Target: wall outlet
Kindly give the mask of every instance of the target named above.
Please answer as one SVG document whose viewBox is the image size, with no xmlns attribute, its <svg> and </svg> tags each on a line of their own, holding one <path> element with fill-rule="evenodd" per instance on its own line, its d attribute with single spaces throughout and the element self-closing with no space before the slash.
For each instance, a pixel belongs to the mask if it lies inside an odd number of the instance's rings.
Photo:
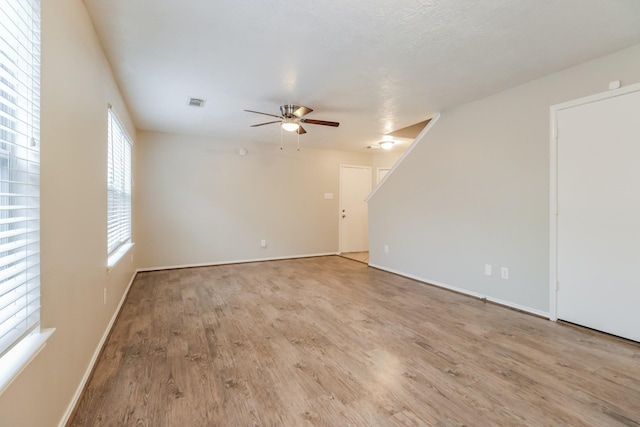
<svg viewBox="0 0 640 427">
<path fill-rule="evenodd" d="M 261 240 L 261 246 L 262 248 L 266 248 L 267 244 L 266 245 L 266 240 L 262 239 L 264 240 Z"/>
<path fill-rule="evenodd" d="M 389 247 L 388 245 L 384 245 L 384 252 L 388 254 L 389 252 Z"/>
<path fill-rule="evenodd" d="M 501 267 L 501 278 L 504 279 L 509 279 L 509 269 L 506 267 Z"/>
<path fill-rule="evenodd" d="M 485 265 L 484 270 L 484 274 L 487 276 L 492 276 L 492 265 L 486 264 Z"/>
<path fill-rule="evenodd" d="M 106 305 L 107 299 L 107 288 L 104 288 L 103 295 L 103 305 Z"/>
</svg>

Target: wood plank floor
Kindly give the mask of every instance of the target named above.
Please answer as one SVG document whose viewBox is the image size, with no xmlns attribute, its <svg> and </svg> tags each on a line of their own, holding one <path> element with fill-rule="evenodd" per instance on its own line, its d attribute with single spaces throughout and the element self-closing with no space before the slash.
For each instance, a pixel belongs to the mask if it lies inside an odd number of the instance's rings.
<svg viewBox="0 0 640 427">
<path fill-rule="evenodd" d="M 340 256 L 368 264 L 369 262 L 369 254 L 368 250 L 363 252 L 351 252 L 341 253 Z"/>
<path fill-rule="evenodd" d="M 393 426 L 397 425 L 470 426 L 640 426 L 640 345 L 569 325 L 559 324 L 370 268 L 358 262 L 336 256 L 142 273 L 137 276 L 70 426 Z"/>
</svg>

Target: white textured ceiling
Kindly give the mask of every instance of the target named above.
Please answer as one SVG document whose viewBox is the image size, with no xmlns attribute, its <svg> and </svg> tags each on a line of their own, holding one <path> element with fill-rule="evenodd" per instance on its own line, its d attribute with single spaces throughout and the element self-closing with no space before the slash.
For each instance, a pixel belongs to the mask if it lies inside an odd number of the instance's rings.
<svg viewBox="0 0 640 427">
<path fill-rule="evenodd" d="M 300 137 L 302 145 L 359 150 L 382 139 L 383 134 L 424 120 L 436 112 L 461 104 L 640 42 L 640 0 L 330 0 L 320 1 L 298 0 L 84 0 L 138 129 L 212 136 L 218 140 L 280 143 L 280 131 L 277 124 L 250 129 L 251 124 L 268 121 L 269 117 L 242 112 L 249 109 L 277 114 L 280 103 L 294 103 L 315 109 L 308 118 L 341 122 L 339 129 L 305 124 L 308 133 Z M 206 108 L 187 107 L 187 97 L 207 98 Z M 284 135 L 293 140 L 296 134 Z"/>
</svg>

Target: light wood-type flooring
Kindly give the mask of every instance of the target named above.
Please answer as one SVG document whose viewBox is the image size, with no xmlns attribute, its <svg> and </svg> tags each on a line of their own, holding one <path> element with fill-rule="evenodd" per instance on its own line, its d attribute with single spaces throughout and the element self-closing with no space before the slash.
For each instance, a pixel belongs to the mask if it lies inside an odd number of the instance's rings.
<svg viewBox="0 0 640 427">
<path fill-rule="evenodd" d="M 351 252 L 341 253 L 340 256 L 367 264 L 369 263 L 369 254 L 368 250 L 363 252 Z"/>
<path fill-rule="evenodd" d="M 324 257 L 141 273 L 137 276 L 70 425 L 77 426 L 418 426 L 640 426 L 640 345 L 584 329 L 542 319 L 387 273 L 338 256 Z"/>
</svg>

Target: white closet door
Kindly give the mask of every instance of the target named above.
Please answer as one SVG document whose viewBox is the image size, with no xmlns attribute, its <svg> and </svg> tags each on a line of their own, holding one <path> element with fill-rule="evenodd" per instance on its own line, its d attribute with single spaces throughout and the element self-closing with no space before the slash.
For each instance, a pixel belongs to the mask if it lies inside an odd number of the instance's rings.
<svg viewBox="0 0 640 427">
<path fill-rule="evenodd" d="M 557 310 L 558 318 L 640 342 L 640 91 L 627 94 L 562 110 L 557 113 L 558 133 L 558 205 L 557 276 L 559 283 L 557 298 Z"/>
</svg>

